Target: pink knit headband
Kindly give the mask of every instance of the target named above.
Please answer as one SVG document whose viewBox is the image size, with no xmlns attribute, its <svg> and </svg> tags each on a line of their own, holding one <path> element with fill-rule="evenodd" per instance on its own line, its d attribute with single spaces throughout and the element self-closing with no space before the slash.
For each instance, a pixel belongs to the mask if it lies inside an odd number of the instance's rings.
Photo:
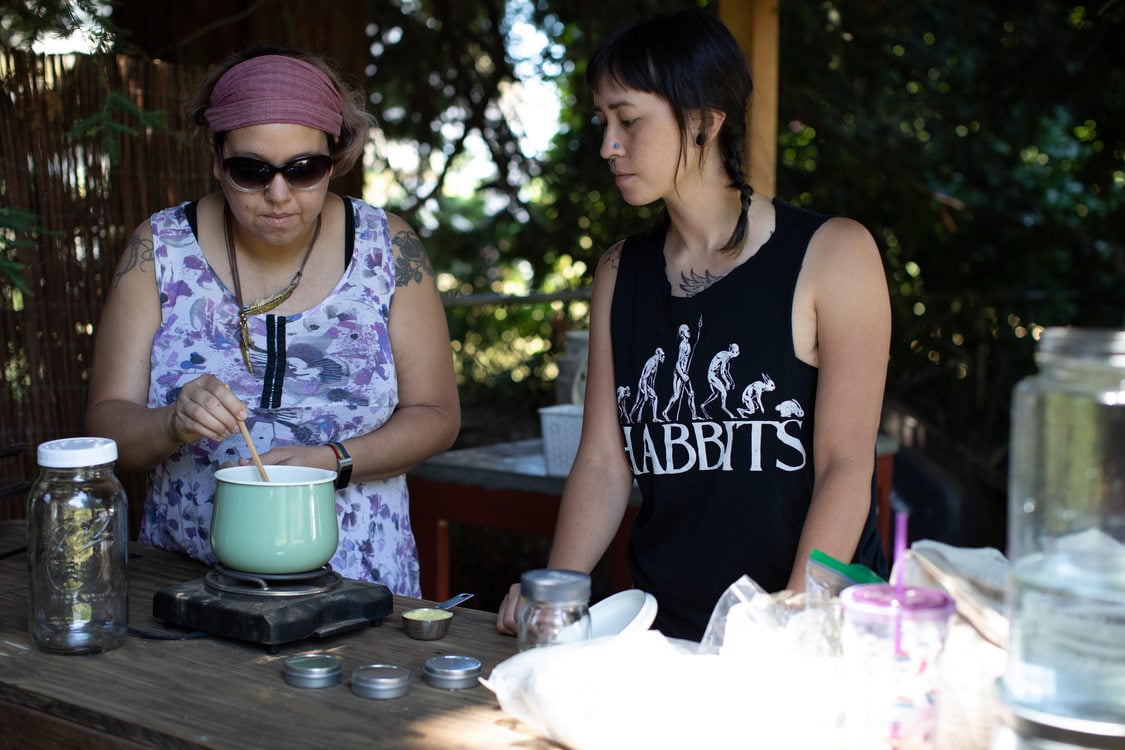
<svg viewBox="0 0 1125 750">
<path fill-rule="evenodd" d="M 326 74 L 313 65 L 292 57 L 280 55 L 264 55 L 249 59 L 232 67 L 221 76 L 213 90 L 205 118 L 211 129 L 218 133 L 259 124 L 278 123 L 298 124 L 340 136 L 342 120 L 342 100 L 340 94 Z"/>
</svg>

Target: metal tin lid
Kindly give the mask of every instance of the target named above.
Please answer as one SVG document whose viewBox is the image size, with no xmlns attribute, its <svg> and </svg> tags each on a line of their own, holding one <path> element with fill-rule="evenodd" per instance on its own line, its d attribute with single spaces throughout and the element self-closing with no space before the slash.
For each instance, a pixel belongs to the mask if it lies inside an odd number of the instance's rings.
<svg viewBox="0 0 1125 750">
<path fill-rule="evenodd" d="M 891 584 L 858 584 L 846 588 L 840 592 L 840 602 L 845 611 L 869 616 L 886 617 L 897 616 L 914 620 L 932 619 L 937 620 L 946 619 L 952 614 L 955 605 L 953 599 L 943 591 L 929 587 L 906 586 L 901 587 Z"/>
<path fill-rule="evenodd" d="M 1125 368 L 1125 330 L 1116 330 L 1103 328 L 1049 327 L 1043 330 L 1035 354 L 1035 359 L 1041 364 L 1060 359 L 1068 359 L 1107 368 Z"/>
<path fill-rule="evenodd" d="M 49 468 L 75 468 L 104 465 L 115 462 L 119 456 L 116 443 L 113 439 L 98 437 L 77 437 L 54 440 L 42 443 L 37 448 L 38 466 Z"/>
<path fill-rule="evenodd" d="M 320 653 L 308 653 L 294 656 L 286 660 L 283 675 L 286 682 L 296 687 L 311 688 L 319 688 L 333 686 L 340 682 L 342 674 L 342 660 L 338 657 L 330 654 Z"/>
<path fill-rule="evenodd" d="M 478 679 L 482 672 L 482 666 L 480 661 L 474 657 L 455 655 L 443 655 L 432 657 L 425 662 L 423 676 L 428 684 L 435 687 L 450 689 L 470 688 L 478 684 Z"/>
<path fill-rule="evenodd" d="M 538 569 L 523 573 L 521 577 L 521 595 L 530 600 L 565 602 L 588 601 L 591 590 L 591 583 L 589 575 L 578 571 L 562 569 Z"/>
<path fill-rule="evenodd" d="M 352 673 L 351 680 L 352 693 L 362 697 L 377 699 L 390 699 L 400 697 L 409 692 L 411 681 L 411 674 L 409 670 L 399 666 L 383 664 L 373 664 L 356 668 Z"/>
</svg>

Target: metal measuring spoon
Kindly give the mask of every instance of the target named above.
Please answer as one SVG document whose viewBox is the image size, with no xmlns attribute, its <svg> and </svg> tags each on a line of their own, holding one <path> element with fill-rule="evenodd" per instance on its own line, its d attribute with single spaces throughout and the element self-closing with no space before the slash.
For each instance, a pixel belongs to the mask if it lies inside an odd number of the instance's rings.
<svg viewBox="0 0 1125 750">
<path fill-rule="evenodd" d="M 472 598 L 475 594 L 471 593 L 460 593 L 447 600 L 438 604 L 433 605 L 433 608 L 438 609 L 447 610 Z"/>
</svg>

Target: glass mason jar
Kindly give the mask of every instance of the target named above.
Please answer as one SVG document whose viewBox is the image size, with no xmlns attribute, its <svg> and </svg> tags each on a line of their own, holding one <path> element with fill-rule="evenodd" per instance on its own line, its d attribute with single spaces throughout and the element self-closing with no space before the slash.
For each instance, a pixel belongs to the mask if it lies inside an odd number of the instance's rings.
<svg viewBox="0 0 1125 750">
<path fill-rule="evenodd" d="M 1024 380 L 1014 389 L 1009 476 L 1008 607 L 1011 626 L 1006 670 L 1002 682 L 1005 703 L 1011 710 L 1038 723 L 1094 736 L 1125 730 L 1125 331 L 1052 327 L 1044 332 L 1037 349 L 1038 374 Z"/>
<path fill-rule="evenodd" d="M 521 593 L 519 609 L 517 614 L 518 628 L 518 647 L 520 651 L 532 648 L 589 639 L 591 635 L 591 620 L 588 605 L 591 587 L 590 576 L 579 571 L 556 569 L 540 569 L 526 572 L 521 576 Z"/>
<path fill-rule="evenodd" d="M 38 446 L 39 476 L 29 493 L 27 513 L 28 533 L 29 628 L 33 644 L 41 650 L 59 653 L 97 653 L 123 644 L 127 633 L 127 566 L 128 519 L 126 494 L 112 467 L 117 458 L 117 443 L 106 438 L 83 438 L 49 441 Z"/>
</svg>

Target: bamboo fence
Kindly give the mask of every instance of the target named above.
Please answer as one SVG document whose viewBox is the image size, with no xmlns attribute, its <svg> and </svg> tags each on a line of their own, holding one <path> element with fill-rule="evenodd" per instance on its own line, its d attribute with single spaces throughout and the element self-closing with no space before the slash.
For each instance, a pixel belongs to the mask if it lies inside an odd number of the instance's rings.
<svg viewBox="0 0 1125 750">
<path fill-rule="evenodd" d="M 32 293 L 25 296 L 0 279 L 0 450 L 21 443 L 29 447 L 0 463 L 0 489 L 36 476 L 35 446 L 46 440 L 85 434 L 83 421 L 95 326 L 119 256 L 134 228 L 156 210 L 202 196 L 214 188 L 206 150 L 188 138 L 182 104 L 202 73 L 202 68 L 109 56 L 45 56 L 0 49 L 0 205 L 33 213 L 40 230 L 22 234 L 0 227 L 0 251 L 24 265 L 22 273 Z M 146 127 L 119 102 L 122 96 L 145 112 L 164 111 L 163 125 Z M 0 498 L 0 518 L 22 517 L 25 511 L 22 493 Z M 99 115 L 105 117 L 103 131 L 82 137 L 67 135 L 77 123 Z M 131 499 L 141 499 L 144 477 L 122 475 Z M 139 501 L 131 514 L 135 525 Z"/>
</svg>

